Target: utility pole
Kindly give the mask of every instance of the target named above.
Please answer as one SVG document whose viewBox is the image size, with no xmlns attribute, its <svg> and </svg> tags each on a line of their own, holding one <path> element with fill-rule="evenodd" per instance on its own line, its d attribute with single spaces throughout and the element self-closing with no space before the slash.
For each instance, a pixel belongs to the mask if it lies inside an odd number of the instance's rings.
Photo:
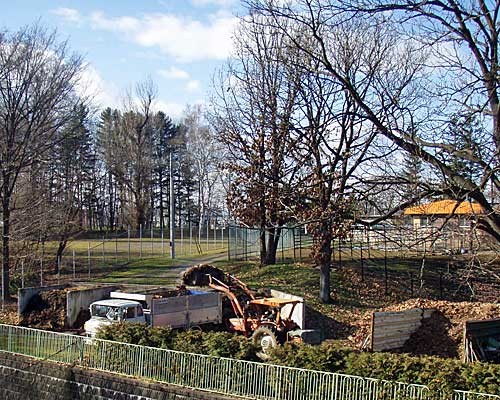
<svg viewBox="0 0 500 400">
<path fill-rule="evenodd" d="M 174 198 L 173 181 L 174 183 L 173 176 L 173 164 L 172 149 L 170 149 L 169 158 L 169 164 L 170 192 L 170 219 L 169 217 L 170 225 L 170 236 L 171 244 L 170 242 L 171 255 L 171 259 L 175 259 L 175 220 L 174 216 L 175 206 Z"/>
</svg>

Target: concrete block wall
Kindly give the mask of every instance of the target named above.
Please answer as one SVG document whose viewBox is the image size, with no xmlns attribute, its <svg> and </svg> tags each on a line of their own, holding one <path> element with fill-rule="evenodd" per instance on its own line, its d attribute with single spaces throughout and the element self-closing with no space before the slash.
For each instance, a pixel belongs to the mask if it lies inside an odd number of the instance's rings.
<svg viewBox="0 0 500 400">
<path fill-rule="evenodd" d="M 65 289 L 69 285 L 55 285 L 38 287 L 34 287 L 22 288 L 18 289 L 18 315 L 21 315 L 30 301 L 32 297 L 36 295 L 42 291 L 50 290 L 54 290 Z"/>
<path fill-rule="evenodd" d="M 67 293 L 67 323 L 69 327 L 73 327 L 73 325 L 76 321 L 81 310 L 88 309 L 91 303 L 100 299 L 108 298 L 111 292 L 118 288 L 115 286 L 108 286 L 106 287 L 99 287 L 69 291 Z"/>
<path fill-rule="evenodd" d="M 89 370 L 76 366 L 38 360 L 33 358 L 5 352 L 0 352 L 0 399 L 19 400 L 134 400 L 182 400 L 189 399 L 222 400 L 231 400 L 231 397 L 169 385 L 135 379 L 98 371 Z"/>
</svg>

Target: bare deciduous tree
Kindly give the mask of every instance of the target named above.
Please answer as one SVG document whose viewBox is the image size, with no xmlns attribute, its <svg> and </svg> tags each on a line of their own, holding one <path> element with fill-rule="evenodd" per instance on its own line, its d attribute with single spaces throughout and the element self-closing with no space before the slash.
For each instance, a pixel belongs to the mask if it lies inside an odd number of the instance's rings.
<svg viewBox="0 0 500 400">
<path fill-rule="evenodd" d="M 500 3 L 483 1 L 459 2 L 453 0 L 416 2 L 405 0 L 351 0 L 339 1 L 301 0 L 290 3 L 258 0 L 249 2 L 252 8 L 275 20 L 275 26 L 279 27 L 283 19 L 294 23 L 307 35 L 314 39 L 315 45 L 306 47 L 297 40 L 293 41 L 298 48 L 321 63 L 323 73 L 333 78 L 349 93 L 362 115 L 374 125 L 379 133 L 402 150 L 422 160 L 425 168 L 432 171 L 432 179 L 428 181 L 415 201 L 430 193 L 437 193 L 456 200 L 472 200 L 480 204 L 485 212 L 478 218 L 478 227 L 500 241 L 500 215 L 494 205 L 499 186 L 498 176 L 500 141 L 498 26 Z M 341 68 L 336 61 L 334 49 L 337 43 L 334 33 L 337 27 L 353 20 L 366 21 L 368 26 L 382 26 L 394 32 L 397 38 L 390 51 L 370 47 L 373 52 L 387 51 L 379 64 L 363 63 L 365 69 L 370 68 L 374 72 L 368 86 L 361 85 L 363 70 L 353 74 Z M 450 126 L 456 123 L 457 118 L 476 121 L 477 126 L 467 132 L 467 141 L 458 140 Z M 457 160 L 466 162 L 472 170 L 481 172 L 472 176 L 456 169 Z M 367 59 L 367 49 L 359 42 L 353 56 L 359 59 Z"/>
<path fill-rule="evenodd" d="M 0 172 L 1 187 L 0 196 L 2 204 L 2 284 L 2 296 L 4 300 L 9 298 L 9 278 L 12 195 L 19 175 L 24 169 L 38 161 L 40 157 L 52 147 L 58 131 L 72 116 L 71 111 L 77 99 L 75 88 L 83 68 L 82 59 L 78 56 L 70 54 L 65 43 L 58 43 L 55 33 L 49 33 L 39 26 L 21 28 L 17 33 L 5 32 L 0 35 Z"/>
<path fill-rule="evenodd" d="M 296 104 L 295 99 L 298 91 L 299 73 L 295 67 L 294 54 L 287 51 L 286 36 L 269 26 L 265 20 L 252 15 L 242 20 L 239 30 L 235 36 L 235 55 L 233 60 L 227 64 L 226 69 L 221 75 L 214 110 L 214 124 L 223 142 L 228 145 L 228 161 L 226 165 L 232 177 L 229 193 L 229 207 L 232 214 L 241 222 L 250 226 L 260 228 L 260 264 L 274 264 L 276 260 L 276 252 L 283 225 L 290 220 L 290 213 L 286 204 L 294 195 L 291 185 L 294 179 L 295 169 L 287 156 L 293 146 L 289 140 L 290 126 Z"/>
</svg>

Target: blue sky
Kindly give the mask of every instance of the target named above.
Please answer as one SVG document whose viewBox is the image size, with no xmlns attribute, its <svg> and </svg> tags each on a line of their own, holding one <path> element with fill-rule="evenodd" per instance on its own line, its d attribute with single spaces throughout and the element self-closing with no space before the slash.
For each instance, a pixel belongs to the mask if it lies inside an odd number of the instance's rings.
<svg viewBox="0 0 500 400">
<path fill-rule="evenodd" d="M 73 1 L 65 0 L 11 0 L 11 5 L 2 7 L 1 27 L 14 30 L 37 21 L 50 29 L 55 28 L 61 40 L 67 39 L 71 49 L 83 56 L 89 65 L 86 75 L 90 93 L 95 94 L 95 100 L 101 106 L 119 107 L 125 91 L 150 76 L 158 87 L 158 98 L 156 107 L 164 111 L 174 119 L 179 119 L 186 104 L 206 103 L 213 73 L 228 56 L 231 50 L 231 35 L 237 20 L 235 15 L 242 12 L 238 0 L 100 0 Z"/>
</svg>

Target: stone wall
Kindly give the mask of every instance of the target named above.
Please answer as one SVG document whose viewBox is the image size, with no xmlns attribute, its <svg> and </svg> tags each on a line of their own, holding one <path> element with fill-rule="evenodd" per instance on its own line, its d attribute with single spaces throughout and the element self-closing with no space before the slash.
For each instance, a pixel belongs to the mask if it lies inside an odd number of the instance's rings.
<svg viewBox="0 0 500 400">
<path fill-rule="evenodd" d="M 230 397 L 174 386 L 139 380 L 102 372 L 89 370 L 78 367 L 40 360 L 15 354 L 0 351 L 0 399 L 19 400 L 122 400 L 148 400 L 152 399 L 171 400 L 197 399 L 214 400 L 230 400 Z"/>
</svg>

